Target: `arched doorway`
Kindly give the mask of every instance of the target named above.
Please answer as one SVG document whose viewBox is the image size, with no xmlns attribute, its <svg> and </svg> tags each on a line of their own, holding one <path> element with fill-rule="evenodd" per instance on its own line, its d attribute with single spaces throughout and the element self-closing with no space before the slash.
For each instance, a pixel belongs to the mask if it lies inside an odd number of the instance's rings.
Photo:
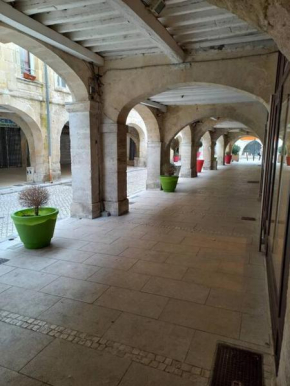
<svg viewBox="0 0 290 386">
<path fill-rule="evenodd" d="M 71 176 L 71 153 L 70 134 L 69 123 L 67 122 L 64 126 L 61 133 L 60 140 L 60 159 L 61 177 L 64 178 L 70 178 Z"/>
<path fill-rule="evenodd" d="M 0 182 L 1 180 L 0 186 L 6 186 L 24 183 L 27 181 L 26 168 L 31 166 L 28 141 L 21 127 L 12 120 L 5 118 L 0 118 L 0 171 L 1 175 Z M 28 174 L 28 181 L 32 182 L 34 179 L 30 179 Z"/>
</svg>

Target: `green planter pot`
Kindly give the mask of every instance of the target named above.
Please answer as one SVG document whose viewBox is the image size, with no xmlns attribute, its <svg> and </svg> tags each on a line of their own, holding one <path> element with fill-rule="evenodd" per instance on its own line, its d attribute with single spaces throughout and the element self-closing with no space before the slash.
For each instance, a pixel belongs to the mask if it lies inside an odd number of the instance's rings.
<svg viewBox="0 0 290 386">
<path fill-rule="evenodd" d="M 12 214 L 11 217 L 13 220 L 21 240 L 27 249 L 37 249 L 45 247 L 49 245 L 53 236 L 54 232 L 55 225 L 58 213 L 58 209 L 54 208 L 47 207 L 39 208 L 39 216 L 34 216 L 34 209 L 31 208 L 18 211 Z"/>
<path fill-rule="evenodd" d="M 176 188 L 178 181 L 179 176 L 160 176 L 160 180 L 163 192 L 174 192 Z"/>
</svg>

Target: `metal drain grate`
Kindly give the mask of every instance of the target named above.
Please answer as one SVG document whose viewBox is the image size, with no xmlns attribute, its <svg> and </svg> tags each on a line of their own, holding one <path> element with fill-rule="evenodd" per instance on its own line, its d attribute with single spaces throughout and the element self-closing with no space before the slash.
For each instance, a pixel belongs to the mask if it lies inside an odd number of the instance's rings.
<svg viewBox="0 0 290 386">
<path fill-rule="evenodd" d="M 218 344 L 217 353 L 214 368 L 211 386 L 264 386 L 262 367 L 262 355 L 257 353 L 222 344 Z"/>
<path fill-rule="evenodd" d="M 0 258 L 0 265 L 5 263 L 9 261 L 9 259 L 6 259 Z"/>
<path fill-rule="evenodd" d="M 261 182 L 259 181 L 247 181 L 247 183 L 257 184 Z"/>
<path fill-rule="evenodd" d="M 256 218 L 252 217 L 241 217 L 241 220 L 250 221 L 256 221 Z"/>
</svg>

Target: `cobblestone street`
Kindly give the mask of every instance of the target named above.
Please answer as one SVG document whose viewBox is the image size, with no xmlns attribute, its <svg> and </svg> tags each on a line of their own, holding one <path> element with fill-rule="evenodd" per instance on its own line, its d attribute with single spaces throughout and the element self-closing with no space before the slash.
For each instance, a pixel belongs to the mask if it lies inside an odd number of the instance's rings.
<svg viewBox="0 0 290 386">
<path fill-rule="evenodd" d="M 4 240 L 15 233 L 15 229 L 12 221 L 9 215 L 20 208 L 18 201 L 18 191 L 11 193 L 0 193 L 0 241 Z M 69 217 L 70 213 L 70 207 L 72 200 L 72 190 L 70 184 L 59 184 L 57 185 L 47 185 L 50 193 L 50 200 L 48 206 L 58 207 L 59 211 L 58 219 Z M 146 189 L 146 184 L 147 170 L 142 168 L 143 169 L 132 168 L 128 168 L 128 197 L 138 192 Z"/>
</svg>

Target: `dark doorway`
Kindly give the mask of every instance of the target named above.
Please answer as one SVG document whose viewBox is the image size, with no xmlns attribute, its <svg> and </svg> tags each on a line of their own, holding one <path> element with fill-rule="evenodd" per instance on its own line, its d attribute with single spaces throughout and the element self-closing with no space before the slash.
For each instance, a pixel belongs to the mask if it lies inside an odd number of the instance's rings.
<svg viewBox="0 0 290 386">
<path fill-rule="evenodd" d="M 15 125 L 12 121 L 8 120 L 1 120 L 0 133 L 0 168 L 22 167 L 22 159 L 21 138 L 21 129 Z"/>
<path fill-rule="evenodd" d="M 129 159 L 130 161 L 134 161 L 134 159 L 137 155 L 137 150 L 136 143 L 131 139 L 133 138 L 130 138 L 129 155 Z"/>
</svg>

